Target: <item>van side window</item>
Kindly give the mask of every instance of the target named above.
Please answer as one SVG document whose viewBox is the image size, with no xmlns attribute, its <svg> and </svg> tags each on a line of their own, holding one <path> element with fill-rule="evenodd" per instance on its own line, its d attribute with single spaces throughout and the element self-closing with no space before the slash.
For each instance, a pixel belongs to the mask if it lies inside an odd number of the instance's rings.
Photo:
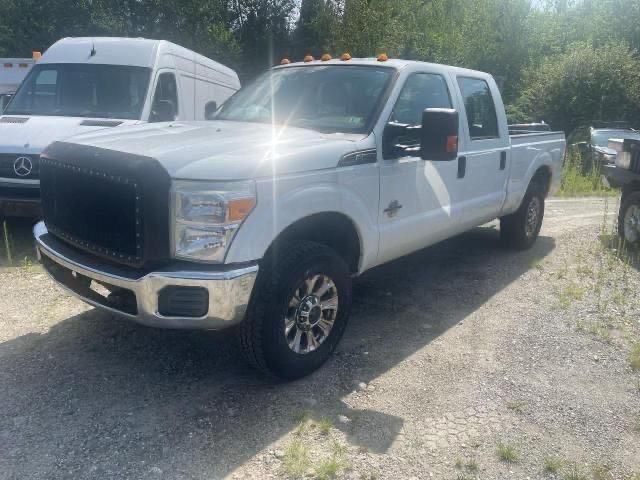
<svg viewBox="0 0 640 480">
<path fill-rule="evenodd" d="M 464 101 L 468 124 L 470 136 L 472 140 L 479 140 L 497 138 L 499 137 L 497 117 L 494 101 L 490 91 L 489 86 L 485 80 L 465 77 L 459 77 L 458 82 Z"/>
<path fill-rule="evenodd" d="M 178 107 L 177 86 L 175 76 L 172 72 L 164 72 L 159 75 L 154 96 L 150 115 L 149 122 L 159 122 L 175 120 L 178 112 Z"/>
</svg>

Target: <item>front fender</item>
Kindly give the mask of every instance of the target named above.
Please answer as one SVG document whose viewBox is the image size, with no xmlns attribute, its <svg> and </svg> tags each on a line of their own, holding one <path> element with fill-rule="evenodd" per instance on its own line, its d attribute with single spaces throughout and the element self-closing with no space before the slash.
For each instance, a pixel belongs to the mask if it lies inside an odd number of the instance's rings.
<svg viewBox="0 0 640 480">
<path fill-rule="evenodd" d="M 379 194 L 377 165 L 373 164 L 277 178 L 257 180 L 257 204 L 254 210 L 239 229 L 230 247 L 224 263 L 236 263 L 252 261 L 263 257 L 267 249 L 283 230 L 298 221 L 312 215 L 327 212 L 335 212 L 345 215 L 355 226 L 360 240 L 361 256 L 359 267 L 360 272 L 374 264 L 378 254 L 378 234 L 376 226 Z"/>
</svg>

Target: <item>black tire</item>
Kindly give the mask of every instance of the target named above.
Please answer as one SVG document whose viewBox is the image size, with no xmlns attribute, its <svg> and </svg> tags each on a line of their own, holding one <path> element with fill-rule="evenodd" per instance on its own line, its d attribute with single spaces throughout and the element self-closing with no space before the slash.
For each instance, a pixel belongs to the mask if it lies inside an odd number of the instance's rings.
<svg viewBox="0 0 640 480">
<path fill-rule="evenodd" d="M 634 231 L 630 231 L 631 227 L 630 225 L 625 225 L 625 219 L 629 211 L 632 207 L 636 207 L 636 209 L 640 209 L 640 191 L 636 191 L 625 196 L 621 204 L 618 219 L 618 232 L 621 238 L 625 243 L 627 245 L 631 247 L 637 247 L 640 243 L 640 233 L 637 225 Z"/>
<path fill-rule="evenodd" d="M 249 363 L 263 372 L 284 380 L 291 380 L 306 376 L 324 364 L 334 350 L 344 332 L 351 308 L 352 286 L 349 269 L 345 261 L 330 248 L 324 245 L 312 242 L 302 241 L 281 245 L 261 262 L 259 273 L 247 314 L 239 329 L 240 346 Z M 337 310 L 333 315 L 333 326 L 316 349 L 307 353 L 296 353 L 289 345 L 285 332 L 285 315 L 291 312 L 290 302 L 305 279 L 311 278 L 316 275 L 326 276 L 331 279 L 339 300 Z M 310 338 L 306 336 L 307 348 Z"/>
<path fill-rule="evenodd" d="M 525 250 L 531 248 L 535 242 L 539 234 L 541 228 L 544 215 L 544 203 L 545 197 L 543 189 L 538 184 L 534 182 L 529 187 L 518 210 L 512 214 L 500 218 L 500 233 L 503 244 L 508 248 L 519 250 Z M 530 208 L 536 208 L 537 211 L 535 224 L 530 225 Z"/>
</svg>

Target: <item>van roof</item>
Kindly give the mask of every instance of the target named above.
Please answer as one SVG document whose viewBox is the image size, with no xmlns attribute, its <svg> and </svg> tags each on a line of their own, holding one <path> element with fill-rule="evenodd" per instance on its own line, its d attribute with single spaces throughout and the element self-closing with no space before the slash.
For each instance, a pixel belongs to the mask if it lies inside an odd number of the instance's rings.
<svg viewBox="0 0 640 480">
<path fill-rule="evenodd" d="M 236 73 L 231 69 L 204 56 L 168 41 L 139 38 L 113 37 L 70 37 L 59 40 L 47 49 L 38 63 L 89 63 L 149 67 L 153 67 L 159 55 L 165 52 L 188 58 L 215 70 L 222 74 L 237 78 Z M 91 56 L 92 48 L 96 52 Z"/>
</svg>

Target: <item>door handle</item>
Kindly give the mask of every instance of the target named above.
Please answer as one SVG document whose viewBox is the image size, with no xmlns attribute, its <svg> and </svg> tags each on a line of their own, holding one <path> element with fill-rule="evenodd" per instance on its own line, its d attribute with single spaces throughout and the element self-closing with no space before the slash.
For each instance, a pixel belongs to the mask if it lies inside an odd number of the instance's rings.
<svg viewBox="0 0 640 480">
<path fill-rule="evenodd" d="M 507 153 L 506 151 L 502 151 L 500 154 L 500 170 L 505 170 L 506 167 Z"/>
<path fill-rule="evenodd" d="M 466 157 L 461 155 L 458 159 L 458 163 L 457 176 L 458 179 L 464 178 L 466 173 Z"/>
<path fill-rule="evenodd" d="M 395 216 L 398 211 L 402 208 L 402 206 L 397 200 L 393 200 L 385 210 L 384 208 L 384 213 L 385 213 L 390 217 L 391 217 Z"/>
</svg>

